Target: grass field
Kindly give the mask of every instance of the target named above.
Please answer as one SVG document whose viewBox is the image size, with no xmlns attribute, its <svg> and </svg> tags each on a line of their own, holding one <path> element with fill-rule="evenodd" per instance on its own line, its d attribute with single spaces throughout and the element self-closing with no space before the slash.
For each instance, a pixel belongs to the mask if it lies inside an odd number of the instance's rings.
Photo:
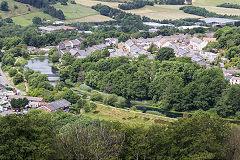
<svg viewBox="0 0 240 160">
<path fill-rule="evenodd" d="M 240 4 L 240 1 L 238 0 L 193 0 L 193 5 L 200 6 L 214 6 L 224 3 L 231 3 Z"/>
<path fill-rule="evenodd" d="M 96 106 L 98 106 L 96 110 L 99 113 L 92 113 L 94 112 L 86 113 L 82 113 L 85 115 L 94 119 L 106 120 L 115 121 L 120 121 L 120 122 L 134 125 L 135 124 L 139 124 L 150 125 L 155 123 L 158 124 L 168 124 L 175 121 L 177 119 L 175 119 L 164 117 L 148 114 L 144 114 L 137 112 L 128 110 L 124 110 L 116 108 L 108 107 L 104 105 L 99 104 Z"/>
<path fill-rule="evenodd" d="M 4 12 L 5 11 L 0 11 L 0 16 L 2 16 L 2 18 L 6 18 L 11 17 L 20 16 L 36 12 L 39 10 L 35 8 L 30 6 L 30 5 L 23 4 L 18 2 L 16 2 L 12 0 L 5 0 L 8 2 L 9 8 L 10 11 Z M 15 9 L 14 9 L 14 5 L 15 5 L 19 8 Z M 0 0 L 0 4 L 2 1 L 4 0 Z M 28 8 L 30 8 L 30 11 L 28 11 Z"/>
<path fill-rule="evenodd" d="M 57 18 L 54 18 L 49 15 L 44 13 L 40 11 L 36 12 L 20 16 L 17 16 L 12 18 L 14 22 L 15 23 L 20 25 L 25 26 L 32 24 L 32 19 L 35 17 L 39 17 L 43 19 L 44 18 L 48 20 L 52 20 L 53 21 L 57 20 Z"/>
<path fill-rule="evenodd" d="M 88 0 L 75 0 L 75 2 L 82 5 L 91 7 L 92 6 L 97 5 L 95 4 L 100 4 L 100 3 L 104 5 L 107 5 L 114 8 L 118 8 L 118 4 L 120 3 L 114 2 L 104 2 L 100 1 Z"/>
<path fill-rule="evenodd" d="M 136 14 L 143 16 L 149 17 L 150 18 L 159 20 L 168 19 L 172 19 L 189 18 L 202 18 L 199 16 L 193 15 L 182 12 L 184 11 L 179 10 L 179 7 L 182 7 L 178 5 L 156 5 L 154 6 L 145 6 L 144 8 L 133 10 L 129 10 L 128 12 Z"/>
<path fill-rule="evenodd" d="M 61 9 L 66 17 L 66 22 L 75 21 L 75 22 L 83 18 L 85 18 L 89 16 L 92 16 L 100 14 L 96 11 L 87 6 L 85 6 L 77 4 L 69 4 L 66 6 L 62 5 L 58 3 L 53 6 L 57 9 Z"/>
</svg>

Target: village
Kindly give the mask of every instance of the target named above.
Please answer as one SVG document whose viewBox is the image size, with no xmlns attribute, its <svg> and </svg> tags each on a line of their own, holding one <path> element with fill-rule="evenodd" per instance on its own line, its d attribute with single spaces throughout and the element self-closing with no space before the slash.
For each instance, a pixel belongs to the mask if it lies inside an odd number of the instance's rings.
<svg viewBox="0 0 240 160">
<path fill-rule="evenodd" d="M 40 51 L 46 54 L 52 49 L 55 49 L 60 56 L 68 52 L 75 58 L 84 58 L 88 56 L 93 52 L 97 50 L 102 50 L 106 49 L 110 52 L 110 57 L 125 56 L 133 58 L 136 58 L 142 54 L 146 55 L 150 59 L 154 59 L 154 54 L 148 51 L 151 46 L 153 46 L 159 49 L 163 47 L 168 47 L 173 49 L 176 57 L 182 57 L 186 56 L 191 58 L 192 61 L 204 67 L 209 68 L 213 65 L 210 64 L 215 61 L 220 55 L 220 53 L 215 53 L 204 50 L 208 43 L 217 41 L 216 38 L 213 38 L 214 33 L 206 33 L 202 38 L 198 38 L 198 34 L 191 35 L 189 34 L 182 34 L 167 36 L 159 36 L 151 38 L 142 38 L 135 39 L 133 38 L 129 39 L 125 42 L 119 42 L 118 38 L 106 38 L 104 43 L 92 46 L 85 49 L 81 49 L 81 44 L 84 39 L 85 38 L 81 38 L 72 40 L 66 40 L 61 42 L 56 46 L 47 46 L 42 48 L 38 48 L 31 46 L 27 47 L 28 52 L 32 54 L 38 54 Z M 54 112 L 58 109 L 61 109 L 65 111 L 69 111 L 71 107 L 71 103 L 64 99 L 55 101 L 50 103 L 46 103 L 44 99 L 40 97 L 35 97 L 25 96 L 24 94 L 8 85 L 0 84 L 0 114 L 3 115 L 14 113 L 26 113 L 30 109 L 42 109 L 48 112 Z M 230 84 L 240 84 L 240 78 L 236 76 L 240 71 L 238 70 L 228 69 L 224 68 L 224 63 L 230 61 L 225 58 L 221 58 L 219 67 L 222 69 L 225 78 L 229 80 Z M 39 27 L 40 31 L 49 33 L 55 30 L 76 30 L 76 27 L 63 26 L 63 24 L 59 22 L 61 26 L 55 26 Z M 12 99 L 23 99 L 23 97 L 27 99 L 29 103 L 20 111 L 20 110 L 12 107 L 10 103 Z M 217 24 L 233 23 L 236 21 L 232 21 L 224 19 L 209 18 L 207 19 L 203 19 L 206 23 Z M 163 25 L 155 23 L 148 22 L 144 24 L 154 27 L 148 31 L 157 31 L 159 26 L 160 28 Z M 204 26 L 195 25 L 197 26 L 187 26 L 188 30 L 190 28 L 202 27 Z M 87 34 L 91 34 L 91 31 L 78 31 Z M 171 25 L 167 25 L 168 27 L 172 27 Z M 182 26 L 183 29 L 187 27 Z"/>
</svg>

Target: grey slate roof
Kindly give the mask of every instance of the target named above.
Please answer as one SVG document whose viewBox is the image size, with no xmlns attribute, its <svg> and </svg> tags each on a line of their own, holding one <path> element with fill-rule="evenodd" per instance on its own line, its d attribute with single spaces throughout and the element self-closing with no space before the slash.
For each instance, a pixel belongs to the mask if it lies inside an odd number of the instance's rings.
<svg viewBox="0 0 240 160">
<path fill-rule="evenodd" d="M 62 100 L 58 100 L 53 102 L 48 105 L 56 110 L 60 108 L 63 108 L 68 107 L 72 104 L 70 102 L 64 99 L 60 99 Z"/>
</svg>

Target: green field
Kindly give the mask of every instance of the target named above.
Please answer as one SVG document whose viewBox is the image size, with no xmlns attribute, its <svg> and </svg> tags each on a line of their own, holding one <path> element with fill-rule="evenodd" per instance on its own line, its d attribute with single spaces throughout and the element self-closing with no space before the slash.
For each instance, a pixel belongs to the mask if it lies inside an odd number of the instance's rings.
<svg viewBox="0 0 240 160">
<path fill-rule="evenodd" d="M 10 11 L 6 12 L 0 11 L 0 15 L 4 18 L 12 18 L 14 22 L 15 23 L 20 25 L 25 26 L 32 24 L 32 19 L 37 16 L 38 17 L 53 21 L 57 20 L 57 18 L 52 17 L 49 15 L 42 12 L 41 10 L 34 7 L 11 0 L 6 0 L 8 3 Z M 85 6 L 78 4 L 72 4 L 68 3 L 68 5 L 64 5 L 56 4 L 53 6 L 57 9 L 61 9 L 66 17 L 65 23 L 80 22 L 91 22 L 98 21 L 96 22 L 107 21 L 112 20 L 112 19 L 101 15 L 97 12 L 89 7 L 90 6 Z M 19 8 L 15 9 L 14 8 L 15 4 Z M 4 0 L 0 0 L 1 3 Z M 30 8 L 30 12 L 29 10 L 28 8 Z"/>
<path fill-rule="evenodd" d="M 23 4 L 18 2 L 16 2 L 12 0 L 6 0 L 8 3 L 10 11 L 4 12 L 5 11 L 0 11 L 0 16 L 3 18 L 13 17 L 17 16 L 21 16 L 32 13 L 39 11 L 39 10 L 35 8 L 30 6 L 30 5 Z M 16 9 L 14 9 L 15 4 L 18 8 Z M 0 4 L 2 1 L 4 0 L 0 0 Z M 30 8 L 30 11 L 27 9 Z"/>
<path fill-rule="evenodd" d="M 44 13 L 40 11 L 36 11 L 38 12 L 35 12 L 28 14 L 20 16 L 17 16 L 12 18 L 14 22 L 14 23 L 24 26 L 31 25 L 32 23 L 32 19 L 35 17 L 39 17 L 43 19 L 44 18 L 48 20 L 52 20 L 53 21 L 57 20 L 57 18 L 54 18 L 49 15 Z"/>
<path fill-rule="evenodd" d="M 224 3 L 231 3 L 240 4 L 240 1 L 238 0 L 193 0 L 193 4 L 197 6 L 214 6 Z"/>
<path fill-rule="evenodd" d="M 67 6 L 63 5 L 62 5 L 58 3 L 53 6 L 57 9 L 61 9 L 63 12 L 66 18 L 66 22 L 71 21 L 77 21 L 77 20 L 85 17 L 92 16 L 99 14 L 98 12 L 94 10 L 89 7 L 77 4 L 68 4 Z"/>
<path fill-rule="evenodd" d="M 182 6 L 176 5 L 157 5 L 153 6 L 144 6 L 146 7 L 139 9 L 126 11 L 135 14 L 142 15 L 140 16 L 145 16 L 150 18 L 159 20 L 168 19 L 172 19 L 189 18 L 202 18 L 199 16 L 193 15 L 185 13 L 178 9 Z"/>
</svg>

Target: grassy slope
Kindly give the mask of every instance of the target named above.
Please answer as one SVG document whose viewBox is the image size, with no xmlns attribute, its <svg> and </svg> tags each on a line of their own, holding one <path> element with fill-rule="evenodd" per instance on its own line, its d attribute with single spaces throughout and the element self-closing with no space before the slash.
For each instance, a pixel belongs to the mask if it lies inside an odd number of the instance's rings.
<svg viewBox="0 0 240 160">
<path fill-rule="evenodd" d="M 126 11 L 128 12 L 136 14 L 143 16 L 146 16 L 151 18 L 160 20 L 167 19 L 171 19 L 190 18 L 200 18 L 199 16 L 191 15 L 192 14 L 187 14 L 182 11 L 179 11 L 179 5 L 157 5 L 153 6 L 144 6 L 146 7 L 139 9 Z M 221 8 L 215 7 L 216 5 L 221 4 L 227 2 L 232 3 L 236 3 L 240 4 L 240 0 L 193 0 L 194 2 L 193 4 L 196 6 L 204 7 L 208 10 L 219 14 L 238 15 L 240 15 L 240 10 L 234 9 Z M 90 0 L 76 0 L 77 3 L 80 4 L 87 6 L 92 6 L 97 4 L 100 3 L 107 5 L 114 8 L 117 8 L 118 4 L 119 3 L 113 2 L 105 2 Z"/>
<path fill-rule="evenodd" d="M 10 11 L 6 12 L 0 11 L 0 15 L 4 18 L 11 17 L 15 23 L 20 25 L 25 26 L 32 24 L 32 18 L 36 16 L 50 20 L 54 21 L 58 19 L 52 17 L 49 15 L 44 13 L 39 9 L 32 7 L 29 5 L 24 4 L 10 0 L 5 0 L 8 2 Z M 70 4 L 70 2 L 67 6 L 59 5 L 61 4 L 57 4 L 53 5 L 58 9 L 61 9 L 64 13 L 66 17 L 66 23 L 75 22 L 79 22 L 106 21 L 111 20 L 113 19 L 103 16 L 99 15 L 99 13 L 87 6 L 85 6 L 78 4 Z M 14 9 L 14 5 L 18 5 L 18 9 Z M 32 10 L 28 11 L 28 9 L 29 8 Z M 1 3 L 4 0 L 0 0 Z"/>
<path fill-rule="evenodd" d="M 98 106 L 96 110 L 100 112 L 96 113 L 89 112 L 91 113 L 84 113 L 84 115 L 88 116 L 94 119 L 107 120 L 116 121 L 120 121 L 120 122 L 134 125 L 135 124 L 139 124 L 150 125 L 156 123 L 155 121 L 158 121 L 158 124 L 168 124 L 175 121 L 177 119 L 173 119 L 165 117 L 148 114 L 141 114 L 143 113 L 133 111 L 116 108 L 110 107 L 100 104 L 96 105 Z"/>
</svg>

